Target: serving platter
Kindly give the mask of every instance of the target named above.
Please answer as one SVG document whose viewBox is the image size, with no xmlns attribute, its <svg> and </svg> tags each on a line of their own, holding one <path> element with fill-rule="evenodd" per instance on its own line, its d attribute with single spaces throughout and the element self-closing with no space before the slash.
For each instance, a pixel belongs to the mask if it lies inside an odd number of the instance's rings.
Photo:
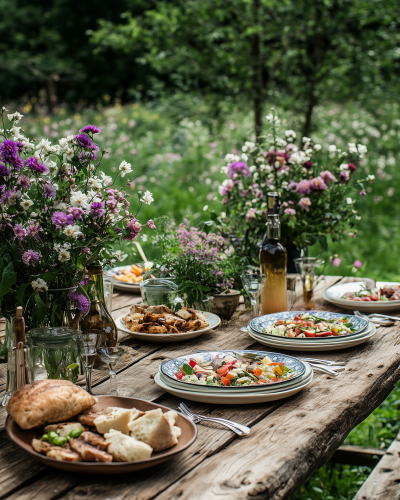
<svg viewBox="0 0 400 500">
<path fill-rule="evenodd" d="M 320 343 L 316 344 L 297 342 L 287 342 L 281 341 L 282 337 L 268 338 L 257 333 L 248 326 L 248 333 L 252 338 L 260 343 L 260 344 L 279 349 L 297 351 L 328 351 L 339 350 L 359 345 L 367 341 L 376 334 L 377 330 L 375 325 L 371 324 L 371 329 L 366 332 L 365 335 L 355 339 L 348 339 L 345 341 L 338 343 Z"/>
<path fill-rule="evenodd" d="M 395 310 L 400 311 L 400 300 L 386 301 L 354 301 L 341 298 L 345 293 L 357 292 L 360 291 L 363 284 L 363 282 L 355 282 L 351 283 L 347 283 L 335 285 L 324 291 L 323 298 L 329 302 L 337 306 L 346 310 L 352 310 L 350 311 L 358 310 L 365 313 L 387 313 Z M 376 284 L 376 288 L 382 288 L 386 286 L 399 286 L 400 283 L 396 282 L 388 282 L 378 281 Z"/>
<path fill-rule="evenodd" d="M 113 278 L 113 283 L 114 289 L 123 291 L 127 291 L 133 293 L 140 293 L 140 283 L 128 284 L 130 283 L 124 283 L 121 281 L 115 278 Z M 125 269 L 129 269 L 132 265 L 126 265 L 124 266 L 120 266 L 110 269 L 110 272 L 117 274 L 118 274 Z"/>
<path fill-rule="evenodd" d="M 176 379 L 174 375 L 184 363 L 189 363 L 190 359 L 196 358 L 200 356 L 206 361 L 210 361 L 214 357 L 223 353 L 216 351 L 211 351 L 181 356 L 177 358 L 163 362 L 160 367 L 159 370 L 164 376 L 176 383 L 184 390 L 186 389 L 190 390 L 195 387 L 198 390 L 203 391 L 209 389 L 215 389 L 217 393 L 226 391 L 233 392 L 243 392 L 254 391 L 259 392 L 276 387 L 282 388 L 294 380 L 304 375 L 306 368 L 305 364 L 301 361 L 289 355 L 263 351 L 245 350 L 237 350 L 236 352 L 243 354 L 249 353 L 271 358 L 272 362 L 284 363 L 288 368 L 293 369 L 295 373 L 291 378 L 284 381 L 271 384 L 248 386 L 231 386 L 223 387 L 200 385 L 193 384 Z M 227 350 L 223 354 L 230 354 L 232 352 Z"/>
<path fill-rule="evenodd" d="M 123 316 L 118 317 L 115 321 L 117 328 L 135 338 L 149 342 L 159 342 L 163 343 L 170 342 L 178 342 L 195 338 L 210 330 L 217 328 L 221 322 L 221 318 L 212 312 L 200 311 L 205 315 L 210 325 L 204 329 L 190 332 L 177 333 L 155 334 L 137 332 L 133 332 L 126 328 L 125 323 L 123 320 Z"/>
<path fill-rule="evenodd" d="M 351 337 L 364 331 L 369 326 L 369 321 L 359 317 L 358 316 L 348 315 L 326 311 L 286 311 L 282 312 L 261 316 L 252 320 L 249 325 L 255 332 L 268 337 L 284 339 L 290 341 L 296 341 L 309 342 L 310 340 L 317 341 L 321 341 L 334 338 L 338 340 Z M 315 337 L 306 337 L 302 338 L 294 337 L 286 337 L 270 334 L 263 331 L 264 327 L 273 325 L 276 321 L 281 320 L 291 319 L 300 314 L 302 315 L 307 313 L 311 316 L 313 315 L 328 320 L 344 318 L 344 316 L 349 318 L 349 322 L 352 323 L 356 331 L 350 334 L 334 337 L 323 337 L 319 338 Z"/>
<path fill-rule="evenodd" d="M 10 439 L 19 447 L 25 451 L 36 460 L 48 466 L 70 472 L 74 472 L 86 474 L 115 474 L 131 472 L 149 468 L 173 458 L 193 444 L 197 436 L 197 430 L 192 420 L 179 413 L 175 425 L 181 428 L 182 432 L 178 440 L 178 444 L 169 449 L 159 452 L 153 453 L 150 459 L 133 462 L 113 462 L 109 463 L 93 462 L 72 462 L 58 461 L 38 453 L 34 451 L 31 445 L 32 439 L 43 434 L 43 428 L 24 430 L 20 428 L 10 416 L 7 417 L 5 428 Z M 98 400 L 97 406 L 103 409 L 110 407 L 119 407 L 128 409 L 136 408 L 142 411 L 147 411 L 159 408 L 165 413 L 170 411 L 170 408 L 143 400 L 132 398 L 113 396 L 97 396 Z"/>
<path fill-rule="evenodd" d="M 237 391 L 238 394 L 256 392 L 262 393 L 267 392 L 276 392 L 282 390 L 287 390 L 302 384 L 304 380 L 308 379 L 312 370 L 308 363 L 305 367 L 305 371 L 302 376 L 293 380 L 291 379 L 286 382 L 282 388 L 282 383 L 276 384 L 251 386 L 243 387 L 241 391 Z M 198 392 L 212 394 L 223 394 L 228 395 L 233 393 L 228 387 L 216 387 L 191 384 L 187 389 L 193 392 Z M 160 380 L 170 387 L 174 387 L 179 390 L 184 390 L 184 388 L 180 385 L 178 380 L 173 380 L 165 375 L 159 370 Z"/>
<path fill-rule="evenodd" d="M 178 397 L 193 401 L 214 404 L 248 404 L 274 401 L 289 397 L 299 392 L 306 387 L 312 382 L 313 376 L 312 369 L 310 375 L 307 379 L 302 379 L 300 384 L 295 387 L 287 390 L 266 392 L 260 393 L 255 392 L 243 393 L 221 394 L 207 393 L 178 389 L 168 384 L 161 380 L 160 373 L 156 373 L 154 380 L 162 389 Z"/>
</svg>

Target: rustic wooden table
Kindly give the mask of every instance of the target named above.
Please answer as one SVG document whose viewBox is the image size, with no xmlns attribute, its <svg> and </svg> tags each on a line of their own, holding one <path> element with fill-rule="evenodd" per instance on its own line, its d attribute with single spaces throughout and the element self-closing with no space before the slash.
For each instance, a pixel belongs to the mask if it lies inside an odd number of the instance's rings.
<svg viewBox="0 0 400 500">
<path fill-rule="evenodd" d="M 188 402 L 189 407 L 200 413 L 232 419 L 252 427 L 252 433 L 247 438 L 238 438 L 231 432 L 221 427 L 205 424 L 198 425 L 198 437 L 195 443 L 179 457 L 147 471 L 109 477 L 68 474 L 45 467 L 31 458 L 9 441 L 4 430 L 6 414 L 4 407 L 0 411 L 0 498 L 49 500 L 54 499 L 70 500 L 104 498 L 108 500 L 137 499 L 143 500 L 200 499 L 286 499 L 320 467 L 329 460 L 351 430 L 371 413 L 391 392 L 400 376 L 400 350 L 397 327 L 379 329 L 373 340 L 357 347 L 331 353 L 313 353 L 314 356 L 346 361 L 346 371 L 335 378 L 316 373 L 311 385 L 293 397 L 274 403 L 234 406 L 211 405 Z M 158 402 L 176 410 L 180 400 L 162 391 L 152 379 L 162 361 L 193 352 L 194 348 L 207 349 L 211 342 L 224 348 L 272 350 L 255 343 L 247 334 L 238 331 L 247 321 L 245 313 L 232 325 L 209 332 L 194 340 L 167 345 L 155 342 L 146 344 L 121 334 L 120 341 L 138 351 L 129 365 L 120 368 L 116 383 L 133 387 L 135 397 Z M 113 300 L 113 316 L 117 317 L 127 312 L 131 304 L 140 301 L 137 295 L 116 293 Z M 321 298 L 322 292 L 341 278 L 327 277 L 317 286 L 315 309 L 336 310 Z M 102 394 L 108 390 L 107 372 L 96 372 L 93 378 L 95 393 Z M 5 366 L 1 365 L 0 370 L 2 388 L 4 394 Z M 293 309 L 300 306 L 300 298 Z"/>
</svg>

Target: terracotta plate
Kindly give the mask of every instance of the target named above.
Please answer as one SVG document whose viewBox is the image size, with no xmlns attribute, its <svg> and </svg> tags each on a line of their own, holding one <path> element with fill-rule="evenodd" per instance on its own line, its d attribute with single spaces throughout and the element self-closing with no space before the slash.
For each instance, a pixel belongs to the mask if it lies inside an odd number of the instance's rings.
<svg viewBox="0 0 400 500">
<path fill-rule="evenodd" d="M 74 472 L 90 474 L 111 474 L 131 472 L 152 467 L 172 458 L 186 449 L 194 442 L 197 436 L 197 431 L 196 427 L 191 420 L 178 413 L 178 418 L 175 425 L 181 428 L 182 433 L 178 440 L 178 444 L 173 447 L 163 451 L 154 453 L 150 459 L 134 462 L 116 462 L 108 463 L 86 462 L 77 462 L 73 463 L 58 461 L 38 453 L 34 451 L 30 444 L 33 438 L 41 436 L 44 433 L 43 428 L 39 428 L 30 430 L 23 430 L 16 424 L 12 418 L 8 416 L 6 422 L 6 430 L 9 437 L 14 443 L 25 451 L 34 458 L 45 465 L 70 472 Z M 126 408 L 136 408 L 142 411 L 146 411 L 161 408 L 164 413 L 170 410 L 169 408 L 153 403 L 138 399 L 124 397 L 110 396 L 97 396 L 98 400 L 97 406 L 101 408 L 107 408 L 111 406 Z"/>
</svg>

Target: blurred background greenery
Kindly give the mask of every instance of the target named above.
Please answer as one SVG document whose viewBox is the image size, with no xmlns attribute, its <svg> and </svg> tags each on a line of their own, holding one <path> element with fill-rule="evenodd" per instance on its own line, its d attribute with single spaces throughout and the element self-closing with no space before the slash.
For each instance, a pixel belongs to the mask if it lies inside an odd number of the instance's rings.
<svg viewBox="0 0 400 500">
<path fill-rule="evenodd" d="M 383 280 L 399 280 L 400 223 L 400 108 L 400 53 L 399 6 L 396 0 L 129 0 L 77 2 L 72 0 L 16 0 L 12 3 L 0 0 L 1 15 L 0 22 L 0 96 L 2 104 L 25 115 L 22 125 L 26 132 L 39 140 L 49 136 L 55 141 L 91 122 L 101 127 L 99 142 L 107 151 L 103 170 L 113 175 L 124 158 L 132 164 L 133 172 L 128 175 L 132 192 L 139 187 L 152 191 L 155 203 L 144 208 L 143 220 L 167 214 L 177 221 L 195 225 L 208 218 L 209 210 L 223 211 L 218 191 L 225 154 L 240 151 L 242 144 L 265 127 L 264 117 L 272 105 L 283 120 L 283 128 L 293 129 L 327 147 L 330 143 L 344 148 L 349 141 L 368 146 L 368 152 L 356 176 L 375 175 L 376 179 L 367 189 L 367 196 L 359 197 L 356 190 L 348 195 L 357 199 L 357 237 L 330 244 L 325 259 L 338 254 L 342 265 L 325 269 L 326 274 L 353 275 L 353 263 L 357 258 L 364 264 L 356 274 Z M 350 499 L 368 474 L 369 468 L 327 464 L 296 493 L 295 500 Z M 375 447 L 388 446 L 398 430 L 397 420 L 400 390 L 396 389 L 378 409 L 348 436 L 346 443 Z M 157 258 L 157 251 L 144 234 L 140 240 L 149 259 Z M 133 245 L 125 242 L 130 261 L 135 260 Z"/>
</svg>

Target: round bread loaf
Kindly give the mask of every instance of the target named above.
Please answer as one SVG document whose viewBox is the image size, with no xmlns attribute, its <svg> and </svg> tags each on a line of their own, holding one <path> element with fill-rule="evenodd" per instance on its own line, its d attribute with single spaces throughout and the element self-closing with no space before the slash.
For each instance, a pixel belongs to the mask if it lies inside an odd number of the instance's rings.
<svg viewBox="0 0 400 500">
<path fill-rule="evenodd" d="M 28 384 L 22 387 L 13 394 L 8 403 L 6 408 L 8 413 L 22 429 L 30 429 L 67 420 L 93 405 L 97 402 L 97 399 L 89 394 L 85 391 L 71 382 L 64 380 L 39 380 L 32 384 Z"/>
</svg>

